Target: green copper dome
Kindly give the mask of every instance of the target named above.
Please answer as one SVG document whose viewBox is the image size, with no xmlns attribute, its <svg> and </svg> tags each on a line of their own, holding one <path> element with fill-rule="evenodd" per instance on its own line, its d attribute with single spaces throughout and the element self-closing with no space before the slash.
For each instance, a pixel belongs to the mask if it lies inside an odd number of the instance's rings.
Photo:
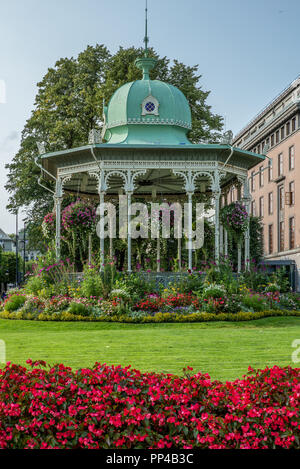
<svg viewBox="0 0 300 469">
<path fill-rule="evenodd" d="M 162 144 L 171 145 L 188 144 L 187 133 L 191 127 L 191 113 L 189 104 L 183 93 L 173 85 L 157 80 L 149 80 L 149 71 L 155 64 L 155 60 L 147 57 L 136 60 L 136 65 L 143 70 L 143 79 L 128 83 L 120 87 L 113 95 L 108 105 L 104 110 L 105 124 L 103 132 L 104 140 L 109 144 L 123 143 L 128 144 Z"/>
</svg>

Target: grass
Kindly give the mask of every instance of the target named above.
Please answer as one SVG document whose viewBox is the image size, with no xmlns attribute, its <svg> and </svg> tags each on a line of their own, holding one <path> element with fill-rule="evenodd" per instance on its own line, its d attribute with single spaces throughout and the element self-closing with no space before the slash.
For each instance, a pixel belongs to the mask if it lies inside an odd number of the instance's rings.
<svg viewBox="0 0 300 469">
<path fill-rule="evenodd" d="M 97 361 L 102 363 L 128 365 L 141 370 L 180 374 L 185 366 L 192 366 L 195 372 L 201 371 L 209 373 L 213 379 L 230 380 L 240 377 L 246 373 L 249 365 L 255 368 L 277 365 L 293 365 L 291 355 L 294 350 L 291 344 L 296 339 L 300 339 L 300 318 L 292 317 L 275 317 L 246 322 L 229 323 L 225 322 L 182 324 L 134 324 L 67 322 L 42 322 L 7 320 L 0 319 L 0 339 L 5 341 L 6 349 L 6 360 L 15 363 L 25 364 L 27 358 L 42 359 L 52 364 L 62 362 L 75 368 L 90 367 Z"/>
</svg>

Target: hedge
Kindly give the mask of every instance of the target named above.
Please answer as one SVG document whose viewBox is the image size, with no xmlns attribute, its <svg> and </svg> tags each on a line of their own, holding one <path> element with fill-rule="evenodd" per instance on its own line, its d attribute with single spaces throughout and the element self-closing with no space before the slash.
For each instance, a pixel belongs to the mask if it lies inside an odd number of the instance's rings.
<svg viewBox="0 0 300 469">
<path fill-rule="evenodd" d="M 11 312 L 6 311 L 0 312 L 0 318 L 4 319 L 21 320 L 48 321 L 74 321 L 97 322 L 141 323 L 186 323 L 201 322 L 224 321 L 248 321 L 271 317 L 288 317 L 286 316 L 300 317 L 300 311 L 296 310 L 267 310 L 259 312 L 220 313 L 218 314 L 202 312 L 198 312 L 187 315 L 170 313 L 157 313 L 151 317 L 151 315 L 138 318 L 133 318 L 127 315 L 97 317 L 91 317 L 72 314 L 68 312 L 63 312 L 59 315 L 48 315 L 44 313 L 40 313 L 37 317 L 31 313 L 25 313 L 21 311 Z"/>
</svg>

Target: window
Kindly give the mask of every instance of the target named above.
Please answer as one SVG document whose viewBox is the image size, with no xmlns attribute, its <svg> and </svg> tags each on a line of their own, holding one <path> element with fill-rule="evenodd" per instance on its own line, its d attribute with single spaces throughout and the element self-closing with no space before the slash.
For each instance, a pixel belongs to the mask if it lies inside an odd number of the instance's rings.
<svg viewBox="0 0 300 469">
<path fill-rule="evenodd" d="M 272 134 L 271 137 L 271 147 L 274 146 L 274 134 Z"/>
<path fill-rule="evenodd" d="M 251 173 L 251 191 L 252 193 L 255 189 L 255 175 L 254 177 L 255 172 L 253 170 Z"/>
<path fill-rule="evenodd" d="M 294 146 L 290 146 L 292 147 L 289 147 L 289 170 L 293 170 L 294 168 L 295 163 Z"/>
<path fill-rule="evenodd" d="M 264 178 L 263 167 L 262 165 L 259 169 L 259 186 L 262 187 L 263 187 L 264 183 Z"/>
<path fill-rule="evenodd" d="M 282 175 L 283 175 L 283 155 L 281 152 L 278 156 L 278 177 Z"/>
<path fill-rule="evenodd" d="M 279 139 L 280 141 L 279 136 L 279 131 L 280 130 L 276 131 L 276 143 L 279 143 Z"/>
<path fill-rule="evenodd" d="M 149 95 L 143 100 L 142 105 L 142 116 L 151 114 L 154 115 L 159 115 L 158 111 L 159 105 L 159 103 L 157 99 L 151 95 Z"/>
<path fill-rule="evenodd" d="M 286 135 L 288 136 L 290 133 L 290 123 L 289 121 L 286 125 Z"/>
<path fill-rule="evenodd" d="M 289 205 L 294 205 L 295 203 L 295 186 L 294 181 L 293 181 L 289 183 Z"/>
<path fill-rule="evenodd" d="M 268 213 L 269 215 L 273 214 L 273 192 L 270 192 L 268 195 Z"/>
<path fill-rule="evenodd" d="M 251 212 L 252 216 L 256 216 L 256 206 L 255 201 L 254 199 L 251 203 Z"/>
<path fill-rule="evenodd" d="M 273 226 L 272 224 L 268 226 L 268 248 L 269 254 L 272 254 L 273 252 Z"/>
<path fill-rule="evenodd" d="M 257 147 L 257 153 L 260 154 L 260 143 Z"/>
<path fill-rule="evenodd" d="M 283 138 L 284 140 L 284 135 L 285 137 L 284 132 L 284 128 L 283 126 L 280 130 L 281 141 Z"/>
<path fill-rule="evenodd" d="M 290 218 L 289 219 L 289 249 L 293 249 L 295 246 L 295 219 L 296 218 L 292 217 Z"/>
<path fill-rule="evenodd" d="M 292 131 L 295 131 L 296 127 L 296 118 L 293 118 L 292 121 Z"/>
<path fill-rule="evenodd" d="M 279 210 L 283 210 L 284 206 L 284 187 L 282 186 L 280 186 L 278 190 L 279 192 Z"/>
<path fill-rule="evenodd" d="M 262 217 L 264 216 L 264 199 L 262 195 L 259 199 L 259 216 Z"/>
<path fill-rule="evenodd" d="M 279 251 L 284 251 L 284 223 L 282 220 L 279 224 Z"/>
<path fill-rule="evenodd" d="M 270 159 L 268 165 L 268 182 L 271 182 L 273 178 L 273 174 L 272 159 Z"/>
</svg>

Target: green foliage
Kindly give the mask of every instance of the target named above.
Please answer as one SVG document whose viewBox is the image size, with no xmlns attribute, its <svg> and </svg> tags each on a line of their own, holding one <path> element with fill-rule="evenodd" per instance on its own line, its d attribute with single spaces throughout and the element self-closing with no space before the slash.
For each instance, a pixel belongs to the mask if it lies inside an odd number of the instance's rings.
<svg viewBox="0 0 300 469">
<path fill-rule="evenodd" d="M 241 276 L 240 277 L 240 282 L 246 284 L 248 288 L 252 289 L 251 290 L 260 292 L 264 290 L 266 286 L 269 281 L 269 277 L 268 273 L 264 270 L 259 269 L 257 268 L 252 264 L 249 270 L 247 271 L 242 272 Z"/>
<path fill-rule="evenodd" d="M 272 292 L 270 293 L 280 292 L 280 287 L 279 285 L 274 283 L 271 283 L 267 285 L 265 289 L 265 292 Z"/>
<path fill-rule="evenodd" d="M 30 294 L 36 295 L 46 286 L 45 281 L 42 276 L 33 275 L 28 279 L 26 284 L 25 287 L 25 291 Z"/>
<path fill-rule="evenodd" d="M 225 226 L 228 232 L 229 236 L 231 236 L 236 242 L 240 242 L 243 234 L 246 230 L 249 224 L 249 220 L 247 212 L 244 205 L 237 201 L 230 204 L 224 206 L 220 211 L 220 220 L 224 227 Z"/>
<path fill-rule="evenodd" d="M 167 312 L 163 313 L 158 313 L 154 315 L 139 311 L 124 315 L 112 314 L 111 308 L 107 313 L 98 317 L 77 315 L 66 311 L 58 314 L 50 314 L 40 313 L 36 319 L 33 314 L 21 311 L 15 311 L 11 312 L 5 311 L 0 311 L 0 319 L 25 319 L 30 320 L 37 319 L 40 321 L 80 321 L 103 322 L 134 323 L 146 324 L 153 323 L 197 323 L 221 321 L 235 322 L 248 321 L 271 317 L 300 317 L 300 310 L 266 310 L 254 312 L 241 311 L 236 313 L 222 313 L 196 312 L 185 315 L 180 313 L 176 314 Z"/>
<path fill-rule="evenodd" d="M 129 302 L 131 299 L 130 293 L 127 290 L 119 288 L 120 289 L 113 289 L 110 294 L 110 298 L 117 298 L 122 300 L 125 302 Z"/>
<path fill-rule="evenodd" d="M 88 316 L 89 314 L 89 308 L 85 305 L 81 303 L 73 302 L 71 302 L 67 310 L 67 312 L 76 316 Z"/>
<path fill-rule="evenodd" d="M 275 291 L 285 292 L 289 292 L 291 288 L 288 274 L 285 268 L 281 267 L 282 268 L 277 268 L 275 272 L 271 275 L 271 281 L 279 288 Z"/>
<path fill-rule="evenodd" d="M 202 296 L 204 299 L 213 298 L 221 298 L 225 296 L 226 294 L 225 286 L 216 284 L 211 284 L 209 285 L 204 287 L 203 291 Z"/>
<path fill-rule="evenodd" d="M 243 305 L 249 309 L 250 311 L 257 312 L 262 311 L 266 309 L 266 303 L 259 294 L 248 294 L 243 296 L 242 301 Z"/>
<path fill-rule="evenodd" d="M 180 291 L 184 293 L 197 292 L 201 291 L 203 287 L 203 276 L 196 272 L 192 272 L 194 273 L 188 274 L 189 275 L 183 277 L 176 285 Z"/>
<path fill-rule="evenodd" d="M 15 283 L 16 279 L 16 254 L 13 252 L 4 252 L 2 251 L 0 256 L 0 283 Z M 22 265 L 22 259 L 19 255 L 19 271 Z"/>
<path fill-rule="evenodd" d="M 15 294 L 17 295 L 13 295 L 6 301 L 5 306 L 5 310 L 9 312 L 12 312 L 17 310 L 23 306 L 26 300 L 26 297 L 24 296 L 19 295 Z"/>
<path fill-rule="evenodd" d="M 80 288 L 83 295 L 87 297 L 92 297 L 90 296 L 108 298 L 111 292 L 114 288 L 116 282 L 120 274 L 116 270 L 115 263 L 108 263 L 104 265 L 104 272 L 99 272 L 95 266 L 88 265 L 84 267 L 84 274 L 82 283 Z"/>
<path fill-rule="evenodd" d="M 147 281 L 142 275 L 138 274 L 124 274 L 115 282 L 115 288 L 125 290 L 130 296 L 133 303 L 144 297 L 148 293 L 155 291 L 155 281 Z"/>
<path fill-rule="evenodd" d="M 259 217 L 250 216 L 250 226 L 249 224 L 250 232 L 250 260 L 257 265 L 258 265 L 263 257 L 263 253 L 264 249 L 263 244 L 263 223 L 261 218 Z"/>
<path fill-rule="evenodd" d="M 95 268 L 90 266 L 85 266 L 84 271 L 83 280 L 80 287 L 81 293 L 84 296 L 89 298 L 90 297 L 101 297 L 102 295 L 102 280 L 100 275 L 99 272 L 97 272 Z"/>
<path fill-rule="evenodd" d="M 250 263 L 252 267 L 257 266 L 263 257 L 263 224 L 261 218 L 252 216 L 251 215 L 249 219 L 250 241 Z M 237 264 L 237 256 L 238 258 L 237 249 L 237 241 L 233 237 L 229 237 L 228 242 L 228 258 L 232 260 L 233 264 L 233 269 L 236 270 Z M 242 236 L 241 241 L 241 246 L 242 254 L 244 251 L 244 239 Z"/>
</svg>

